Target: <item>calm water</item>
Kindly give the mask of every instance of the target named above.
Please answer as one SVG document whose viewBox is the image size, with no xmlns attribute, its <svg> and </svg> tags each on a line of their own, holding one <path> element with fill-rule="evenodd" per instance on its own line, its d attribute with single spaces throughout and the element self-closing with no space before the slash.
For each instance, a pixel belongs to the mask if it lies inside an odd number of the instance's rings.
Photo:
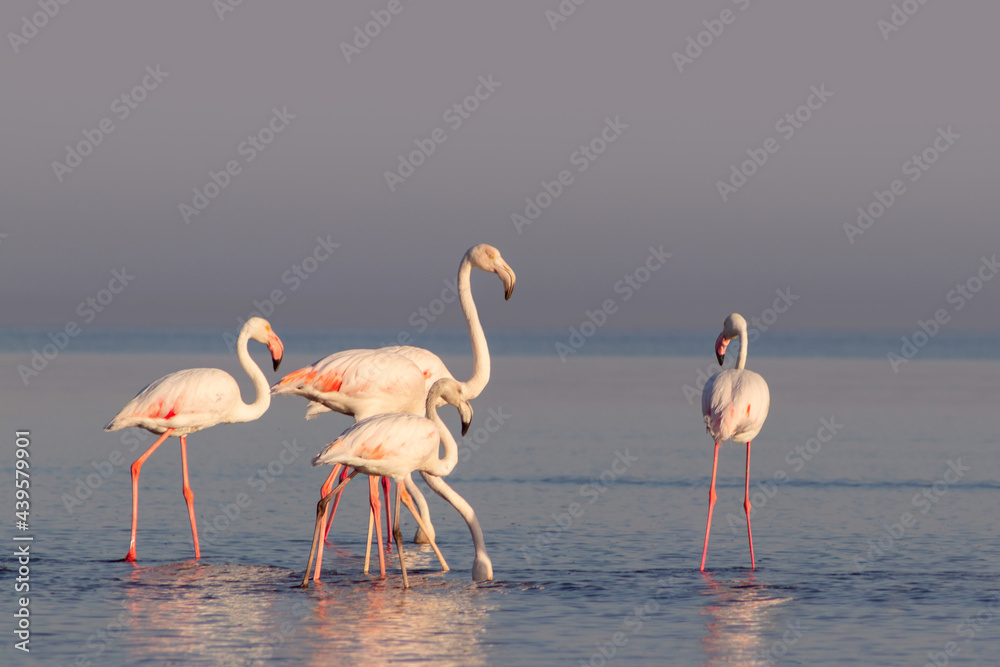
<svg viewBox="0 0 1000 667">
<path fill-rule="evenodd" d="M 189 455 L 203 558 L 193 561 L 176 440 L 168 441 L 144 465 L 141 480 L 137 565 L 115 562 L 127 549 L 130 509 L 129 465 L 153 438 L 100 429 L 143 384 L 179 367 L 216 366 L 241 376 L 236 360 L 228 354 L 78 353 L 60 355 L 26 389 L 12 372 L 4 374 L 5 485 L 11 490 L 14 430 L 31 430 L 32 498 L 31 545 L 31 654 L 15 651 L 10 615 L 0 660 L 5 664 L 73 665 L 166 664 L 380 664 L 394 661 L 449 665 L 509 664 L 622 665 L 653 664 L 996 664 L 1000 646 L 1000 478 L 996 410 L 1000 362 L 992 359 L 917 359 L 894 373 L 883 355 L 819 359 L 755 355 L 752 347 L 749 365 L 769 381 L 773 407 L 751 457 L 757 571 L 750 572 L 742 505 L 743 448 L 727 444 L 720 453 L 719 494 L 705 574 L 698 572 L 712 450 L 695 401 L 685 397 L 712 360 L 710 353 L 696 357 L 612 357 L 496 356 L 491 383 L 475 403 L 476 417 L 449 483 L 477 509 L 494 566 L 495 582 L 471 583 L 472 544 L 461 517 L 437 496 L 429 497 L 441 547 L 453 570 L 442 574 L 429 547 L 407 544 L 412 589 L 402 592 L 394 551 L 386 580 L 362 574 L 366 484 L 351 483 L 330 537 L 321 586 L 295 589 L 305 567 L 319 487 L 328 470 L 311 468 L 308 459 L 352 422 L 339 414 L 304 422 L 304 400 L 276 399 L 265 417 L 252 424 L 220 426 L 190 437 Z M 14 562 L 3 561 L 4 614 L 14 612 Z M 287 339 L 286 370 L 320 356 L 312 351 L 297 353 Z M 467 376 L 472 362 L 464 356 L 446 360 L 457 376 Z M 491 409 L 504 420 L 494 434 L 480 429 Z M 0 355 L 9 370 L 25 360 L 24 351 Z M 65 507 L 78 486 L 86 499 Z M 3 537 L 13 546 L 12 516 Z M 406 516 L 403 533 L 413 535 L 413 520 Z"/>
</svg>

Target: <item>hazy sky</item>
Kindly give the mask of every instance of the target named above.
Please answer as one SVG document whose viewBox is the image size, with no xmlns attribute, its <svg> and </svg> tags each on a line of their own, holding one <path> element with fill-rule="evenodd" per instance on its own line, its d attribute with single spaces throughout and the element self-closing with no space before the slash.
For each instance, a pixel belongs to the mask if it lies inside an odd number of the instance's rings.
<svg viewBox="0 0 1000 667">
<path fill-rule="evenodd" d="M 488 326 L 568 328 L 610 298 L 618 308 L 608 322 L 615 328 L 715 329 L 732 310 L 759 315 L 786 288 L 799 297 L 779 322 L 789 330 L 824 327 L 885 329 L 907 333 L 944 308 L 954 330 L 995 328 L 1000 310 L 1000 280 L 975 283 L 983 258 L 1000 252 L 996 199 L 1000 150 L 998 5 L 982 2 L 924 3 L 858 0 L 831 2 L 721 0 L 693 2 L 571 0 L 298 2 L 178 2 L 11 0 L 0 8 L 2 109 L 0 281 L 6 325 L 231 327 L 276 289 L 286 298 L 271 318 L 277 329 L 296 326 L 400 326 L 439 295 L 469 245 L 496 244 L 519 277 L 509 304 L 495 276 L 474 276 L 473 289 Z M 662 245 L 671 256 L 626 303 L 620 283 Z M 518 227 L 511 218 L 554 184 L 565 169 L 563 190 L 532 222 Z M 127 285 L 99 312 L 81 308 L 125 268 Z M 891 205 L 850 241 L 843 225 L 857 222 L 859 205 L 877 212 L 892 197 Z M 302 262 L 319 248 L 318 237 L 340 244 L 325 262 Z M 435 148 L 410 175 L 399 159 L 420 148 Z M 971 279 L 981 290 L 968 298 L 948 294 Z M 454 306 L 436 325 L 461 325 Z"/>
</svg>

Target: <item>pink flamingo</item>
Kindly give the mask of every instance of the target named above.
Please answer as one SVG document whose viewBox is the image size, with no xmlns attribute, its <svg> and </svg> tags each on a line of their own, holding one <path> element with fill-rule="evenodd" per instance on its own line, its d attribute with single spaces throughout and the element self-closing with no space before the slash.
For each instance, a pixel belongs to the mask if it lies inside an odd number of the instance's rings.
<svg viewBox="0 0 1000 667">
<path fill-rule="evenodd" d="M 270 399 L 266 377 L 249 355 L 247 345 L 249 339 L 266 344 L 271 354 L 274 370 L 278 369 L 283 353 L 283 345 L 266 320 L 252 316 L 242 328 L 236 344 L 239 362 L 252 380 L 256 391 L 256 400 L 251 404 L 244 404 L 237 383 L 231 375 L 219 369 L 204 368 L 183 370 L 165 376 L 147 386 L 120 411 L 105 428 L 108 432 L 134 426 L 162 435 L 131 466 L 132 492 L 132 518 L 130 548 L 123 561 L 135 562 L 138 503 L 138 481 L 141 468 L 146 459 L 171 435 L 180 438 L 183 478 L 183 493 L 188 509 L 196 558 L 201 558 L 192 494 L 189 483 L 186 448 L 186 435 L 222 423 L 248 422 L 258 419 L 269 407 Z"/>
<path fill-rule="evenodd" d="M 751 441 L 760 431 L 765 421 L 769 408 L 769 392 L 766 382 L 759 374 L 745 369 L 748 345 L 746 320 L 740 314 L 734 313 L 726 318 L 723 329 L 716 342 L 716 354 L 718 362 L 722 365 L 728 343 L 732 338 L 740 337 L 740 351 L 735 368 L 719 372 L 707 381 L 702 394 L 702 409 L 707 431 L 715 441 L 714 459 L 709 498 L 709 506 L 704 545 L 700 570 L 704 571 L 713 510 L 717 495 L 715 490 L 719 443 L 727 441 L 746 442 L 746 475 L 744 508 L 746 513 L 751 560 L 751 568 L 755 570 L 755 562 L 749 513 L 751 508 L 749 497 L 749 468 Z"/>
<path fill-rule="evenodd" d="M 457 444 L 435 409 L 440 401 L 457 407 L 462 418 L 462 434 L 466 433 L 472 417 L 472 408 L 462 395 L 463 389 L 460 383 L 451 378 L 443 378 L 433 385 L 426 399 L 426 417 L 402 413 L 377 415 L 357 422 L 324 448 L 313 460 L 313 465 L 343 465 L 354 469 L 337 487 L 324 495 L 317 505 L 316 521 L 310 555 L 302 585 L 308 588 L 310 571 L 315 557 L 316 565 L 313 580 L 319 581 L 322 559 L 322 537 L 325 528 L 327 504 L 359 471 L 371 477 L 370 490 L 376 491 L 375 476 L 390 477 L 396 481 L 395 522 L 392 529 L 396 542 L 405 589 L 409 587 L 399 524 L 400 501 L 405 499 L 419 526 L 424 523 L 411 500 L 404 495 L 403 478 L 415 470 L 439 478 L 453 471 L 458 459 Z M 492 567 L 486 554 L 480 527 L 473 513 L 469 526 L 475 543 L 477 567 L 488 567 L 492 579 Z M 439 459 L 439 444 L 444 446 L 444 457 Z"/>
<path fill-rule="evenodd" d="M 353 416 L 358 421 L 380 414 L 393 413 L 424 414 L 425 399 L 431 386 L 441 378 L 454 378 L 439 357 L 425 349 L 409 346 L 394 346 L 385 348 L 348 350 L 331 355 L 286 376 L 272 387 L 272 394 L 294 394 L 310 399 L 305 418 L 310 419 L 330 410 Z M 510 299 L 517 277 L 495 247 L 481 243 L 465 253 L 458 269 L 457 284 L 459 299 L 468 325 L 473 353 L 473 373 L 468 381 L 459 383 L 464 400 L 471 400 L 478 396 L 489 381 L 490 367 L 489 349 L 471 292 L 470 277 L 472 267 L 497 274 L 503 283 L 506 299 Z M 434 542 L 434 533 L 426 501 L 408 473 L 403 477 L 406 488 L 416 501 L 423 521 L 415 537 L 415 542 Z M 439 477 L 423 475 L 426 484 L 466 516 L 474 513 L 468 503 Z M 329 494 L 339 471 L 341 484 L 348 474 L 348 469 L 336 464 L 321 489 L 321 497 Z M 379 505 L 376 489 L 370 501 L 375 517 L 379 539 L 380 567 L 384 576 L 384 559 L 381 543 L 381 520 L 378 515 Z M 382 482 L 386 497 L 387 524 L 392 524 L 389 514 L 388 481 L 383 478 Z M 340 497 L 338 492 L 333 505 L 334 514 Z"/>
</svg>

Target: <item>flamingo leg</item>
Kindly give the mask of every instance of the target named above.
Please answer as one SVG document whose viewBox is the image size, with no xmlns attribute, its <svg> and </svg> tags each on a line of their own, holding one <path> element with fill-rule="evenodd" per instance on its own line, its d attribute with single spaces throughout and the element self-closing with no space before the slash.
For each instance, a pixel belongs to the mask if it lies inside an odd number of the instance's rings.
<svg viewBox="0 0 1000 667">
<path fill-rule="evenodd" d="M 393 526 L 393 534 L 395 538 L 402 572 L 404 586 L 404 590 L 409 587 L 406 567 L 403 552 L 401 532 L 399 522 L 400 507 L 403 485 L 401 479 L 397 479 L 397 483 L 395 503 L 395 523 Z"/>
<path fill-rule="evenodd" d="M 339 484 L 348 476 L 349 469 L 341 464 L 336 464 L 321 490 L 321 497 L 329 493 L 333 486 L 333 480 L 339 470 L 340 474 Z M 334 499 L 332 508 L 325 532 L 323 538 L 326 541 L 342 494 L 338 494 Z"/>
<path fill-rule="evenodd" d="M 755 570 L 755 561 L 752 537 L 750 518 L 751 503 L 749 497 L 749 475 L 750 455 L 751 443 L 747 441 L 746 466 L 745 498 L 744 505 L 747 518 L 748 536 L 751 559 L 751 569 Z"/>
<path fill-rule="evenodd" d="M 374 518 L 371 512 L 369 514 L 368 531 L 366 551 L 364 570 L 364 574 L 368 574 L 370 565 L 371 543 L 373 532 L 374 522 Z"/>
<path fill-rule="evenodd" d="M 325 528 L 326 511 L 333 494 L 341 490 L 357 473 L 357 470 L 351 472 L 349 476 L 330 493 L 323 497 L 317 504 L 316 521 L 311 548 L 306 570 L 301 587 L 308 588 L 309 584 L 309 577 L 313 562 L 317 554 L 320 538 Z M 318 581 L 319 572 L 321 568 L 321 561 L 317 560 L 316 565 L 316 576 L 315 580 Z"/>
<path fill-rule="evenodd" d="M 427 527 L 416 508 L 413 500 L 404 485 L 402 493 L 402 499 L 418 524 L 419 529 L 427 533 Z M 429 542 L 442 567 L 442 571 L 449 571 L 450 569 L 447 563 L 435 542 Z"/>
<path fill-rule="evenodd" d="M 383 534 L 380 513 L 380 504 L 378 486 L 378 479 L 375 477 L 369 477 L 370 491 L 370 523 L 373 519 L 375 524 L 380 570 L 380 576 L 384 578 L 386 576 L 385 565 L 385 552 L 383 546 Z M 371 531 L 369 531 L 369 536 L 368 551 L 370 551 L 370 543 Z M 391 524 L 387 524 L 387 528 L 391 528 Z M 386 497 L 386 504 L 390 500 Z"/>
<path fill-rule="evenodd" d="M 385 498 L 386 508 L 386 523 L 387 527 L 393 526 L 390 498 L 390 482 L 388 477 L 381 477 L 381 482 L 383 494 Z M 387 535 L 386 546 L 387 552 L 391 552 L 391 538 Z"/>
<path fill-rule="evenodd" d="M 193 493 L 189 484 L 188 469 L 186 447 L 186 436 L 180 436 L 183 478 L 183 485 L 182 490 L 187 506 L 192 532 L 195 555 L 196 559 L 200 558 L 200 552 L 195 513 L 193 502 Z"/>
<path fill-rule="evenodd" d="M 143 455 L 132 464 L 131 468 L 132 490 L 132 513 L 131 534 L 129 550 L 127 554 L 122 560 L 128 562 L 136 562 L 136 554 L 137 517 L 138 507 L 138 480 L 142 465 L 145 461 L 164 441 L 168 437 L 173 433 L 174 429 L 171 428 L 166 430 L 146 451 Z"/>
<path fill-rule="evenodd" d="M 418 527 L 413 539 L 414 543 L 421 544 L 428 544 L 435 541 L 435 530 L 430 518 L 429 509 L 426 499 L 417 485 L 414 481 L 411 474 L 405 475 L 404 480 L 406 487 L 416 504 L 420 512 L 424 528 Z"/>
<path fill-rule="evenodd" d="M 706 525 L 705 537 L 700 569 L 701 571 L 705 571 L 705 564 L 713 511 L 717 496 L 715 489 L 719 448 L 719 442 L 715 442 L 713 466 L 709 497 L 709 502 L 708 517 Z"/>
</svg>

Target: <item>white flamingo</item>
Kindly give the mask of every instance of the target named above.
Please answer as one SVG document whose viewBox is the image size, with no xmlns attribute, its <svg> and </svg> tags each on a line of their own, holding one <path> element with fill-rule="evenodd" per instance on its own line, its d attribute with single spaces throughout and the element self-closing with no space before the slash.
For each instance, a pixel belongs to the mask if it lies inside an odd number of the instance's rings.
<svg viewBox="0 0 1000 667">
<path fill-rule="evenodd" d="M 714 459 L 709 498 L 709 508 L 700 570 L 704 571 L 713 510 L 716 499 L 715 487 L 719 448 L 720 443 L 729 440 L 746 443 L 746 474 L 744 507 L 747 518 L 748 532 L 752 569 L 756 569 L 750 522 L 749 468 L 751 441 L 760 432 L 769 411 L 769 392 L 766 382 L 759 374 L 745 369 L 748 345 L 746 320 L 740 314 L 734 313 L 726 318 L 723 329 L 716 342 L 716 354 L 719 365 L 723 363 L 727 346 L 731 339 L 740 337 L 740 349 L 736 367 L 732 369 L 721 371 L 708 380 L 702 393 L 702 411 L 707 431 L 715 441 Z"/>
<path fill-rule="evenodd" d="M 248 340 L 252 339 L 267 346 L 271 354 L 274 370 L 278 369 L 283 353 L 283 345 L 266 320 L 253 316 L 242 327 L 237 343 L 237 352 L 240 363 L 253 382 L 257 397 L 251 405 L 244 403 L 237 383 L 231 375 L 219 369 L 205 368 L 182 370 L 163 377 L 147 386 L 120 411 L 105 428 L 108 432 L 134 426 L 162 435 L 131 466 L 132 492 L 132 518 L 130 547 L 124 561 L 135 562 L 138 503 L 138 480 L 142 465 L 167 437 L 174 436 L 180 438 L 183 476 L 183 493 L 188 509 L 196 558 L 201 558 L 192 494 L 189 483 L 186 448 L 186 435 L 222 423 L 246 422 L 256 420 L 268 409 L 270 402 L 267 378 L 247 352 Z"/>
<path fill-rule="evenodd" d="M 409 587 L 399 524 L 400 501 L 404 496 L 403 478 L 416 470 L 437 479 L 450 473 L 458 460 L 457 443 L 435 410 L 440 400 L 458 408 L 462 419 L 462 434 L 466 433 L 472 417 L 472 408 L 462 395 L 463 389 L 460 383 L 451 378 L 443 378 L 434 384 L 426 397 L 426 417 L 402 413 L 377 415 L 357 422 L 321 451 L 313 460 L 313 465 L 343 465 L 354 469 L 336 488 L 324 495 L 317 505 L 316 521 L 310 554 L 302 586 L 307 588 L 314 557 L 316 561 L 314 580 L 319 581 L 322 559 L 322 544 L 328 503 L 359 471 L 373 478 L 369 489 L 376 490 L 375 476 L 390 477 L 396 481 L 395 518 L 393 529 L 405 588 Z M 489 576 L 477 580 L 492 578 L 492 566 L 486 553 L 481 530 L 473 512 L 471 519 L 467 518 L 477 554 L 473 572 L 488 572 Z M 424 523 L 408 498 L 407 503 L 419 525 Z M 444 446 L 444 457 L 439 459 L 439 444 Z"/>
<path fill-rule="evenodd" d="M 377 414 L 394 413 L 424 414 L 426 396 L 433 383 L 442 378 L 454 378 L 439 357 L 425 349 L 409 346 L 394 346 L 385 348 L 350 350 L 336 353 L 288 375 L 272 387 L 271 393 L 301 395 L 311 400 L 306 415 L 307 420 L 329 410 L 353 416 L 358 421 Z M 489 350 L 471 291 L 470 276 L 472 267 L 497 274 L 503 283 L 506 299 L 510 298 L 516 282 L 515 274 L 495 247 L 481 243 L 465 253 L 458 269 L 457 284 L 460 303 L 468 325 L 473 353 L 473 374 L 467 382 L 459 382 L 464 400 L 471 400 L 479 395 L 490 379 Z M 422 475 L 428 486 L 450 503 L 468 520 L 476 516 L 470 505 L 438 476 Z M 406 488 L 418 503 L 423 523 L 414 539 L 418 542 L 434 542 L 434 532 L 425 500 L 409 474 L 403 477 Z M 320 491 L 323 497 L 329 493 L 339 471 L 342 484 L 349 470 L 335 465 Z M 377 493 L 369 500 L 381 535 L 381 523 L 378 513 Z M 380 542 L 380 565 L 384 575 L 384 561 Z M 386 494 L 388 515 L 387 480 L 382 480 Z M 333 505 L 335 513 L 339 497 L 338 493 Z"/>
</svg>

